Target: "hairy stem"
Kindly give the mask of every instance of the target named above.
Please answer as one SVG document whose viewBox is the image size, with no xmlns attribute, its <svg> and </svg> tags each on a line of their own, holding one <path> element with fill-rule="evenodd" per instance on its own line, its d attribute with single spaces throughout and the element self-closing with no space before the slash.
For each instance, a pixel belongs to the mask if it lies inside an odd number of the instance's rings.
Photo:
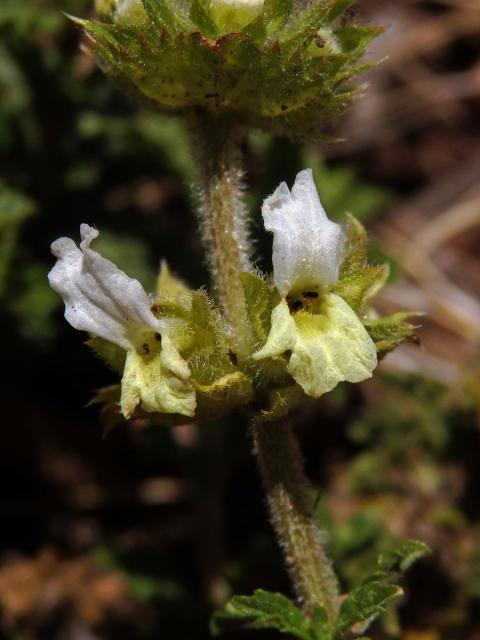
<svg viewBox="0 0 480 640">
<path fill-rule="evenodd" d="M 337 581 L 330 562 L 325 552 L 323 534 L 313 519 L 309 491 L 309 486 L 302 469 L 302 459 L 297 440 L 288 422 L 268 423 L 254 420 L 252 428 L 257 457 L 266 492 L 272 522 L 284 554 L 285 559 L 298 599 L 307 615 L 311 615 L 316 606 L 323 606 L 332 622 L 336 619 L 339 603 Z"/>
<path fill-rule="evenodd" d="M 248 341 L 248 326 L 243 289 L 240 278 L 240 273 L 251 269 L 249 239 L 247 229 L 247 211 L 244 201 L 243 172 L 240 145 L 244 131 L 238 126 L 218 117 L 214 119 L 205 114 L 197 114 L 189 120 L 194 155 L 196 162 L 201 230 L 216 296 L 235 334 L 239 349 L 245 348 Z"/>
<path fill-rule="evenodd" d="M 240 144 L 243 132 L 238 126 L 228 120 L 197 113 L 189 119 L 194 155 L 196 162 L 200 204 L 199 209 L 203 240 L 207 254 L 215 293 L 235 336 L 240 356 L 248 357 L 252 345 L 240 273 L 251 269 L 246 209 L 243 198 L 243 172 L 241 160 Z M 274 424 L 255 420 L 252 427 L 259 464 L 263 478 L 272 521 L 286 560 L 297 595 L 307 614 L 312 614 L 316 606 L 323 606 L 330 620 L 335 621 L 338 609 L 338 595 L 336 578 L 324 550 L 323 537 L 311 514 L 307 483 L 302 470 L 301 457 L 296 439 L 288 424 L 284 422 Z"/>
</svg>

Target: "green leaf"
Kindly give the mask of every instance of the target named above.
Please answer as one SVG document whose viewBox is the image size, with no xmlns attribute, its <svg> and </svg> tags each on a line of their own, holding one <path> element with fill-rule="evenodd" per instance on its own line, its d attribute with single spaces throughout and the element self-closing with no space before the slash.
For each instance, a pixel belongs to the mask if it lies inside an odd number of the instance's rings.
<svg viewBox="0 0 480 640">
<path fill-rule="evenodd" d="M 382 288 L 388 279 L 389 269 L 389 265 L 378 265 L 376 266 L 370 266 L 351 272 L 341 274 L 339 279 L 333 290 L 333 292 L 340 296 L 356 311 L 360 310 L 362 306 Z"/>
<path fill-rule="evenodd" d="M 366 263 L 366 257 L 368 238 L 365 227 L 352 215 L 347 212 L 343 226 L 346 238 L 344 250 L 345 256 L 341 266 L 340 278 L 344 274 L 364 267 Z"/>
<path fill-rule="evenodd" d="M 418 540 L 411 539 L 403 541 L 397 546 L 382 553 L 378 559 L 378 566 L 380 570 L 387 572 L 396 572 L 403 573 L 409 569 L 416 561 L 432 553 L 428 545 Z"/>
<path fill-rule="evenodd" d="M 159 274 L 157 279 L 156 292 L 158 296 L 163 297 L 182 298 L 187 303 L 191 304 L 192 296 L 193 293 L 184 282 L 184 281 L 172 274 L 166 261 L 162 260 Z"/>
<path fill-rule="evenodd" d="M 219 33 L 217 26 L 213 18 L 208 11 L 208 5 L 204 5 L 200 0 L 191 0 L 190 9 L 190 18 L 192 21 L 204 35 L 214 39 L 218 37 Z"/>
<path fill-rule="evenodd" d="M 351 24 L 335 29 L 334 33 L 341 45 L 342 51 L 355 53 L 357 56 L 361 55 L 374 38 L 375 38 L 383 32 L 383 29 L 379 27 L 363 26 Z"/>
<path fill-rule="evenodd" d="M 300 610 L 286 597 L 278 593 L 272 593 L 259 589 L 251 596 L 234 596 L 227 604 L 223 610 L 215 612 L 211 621 L 211 633 L 217 635 L 225 631 L 240 629 L 259 629 L 274 628 L 283 633 L 291 634 L 302 640 L 313 640 L 308 621 Z"/>
<path fill-rule="evenodd" d="M 283 49 L 290 54 L 299 49 L 312 42 L 317 30 L 322 26 L 328 23 L 328 7 L 326 3 L 321 1 L 316 0 L 297 13 L 294 19 L 289 21 L 279 35 L 279 41 Z"/>
<path fill-rule="evenodd" d="M 251 273 L 244 272 L 240 276 L 244 291 L 248 317 L 257 337 L 259 342 L 263 344 L 266 340 L 270 331 L 271 323 L 271 314 L 274 303 L 275 294 L 264 280 L 260 277 Z"/>
<path fill-rule="evenodd" d="M 379 357 L 383 357 L 397 346 L 407 339 L 413 338 L 415 328 L 408 320 L 421 314 L 413 312 L 399 312 L 389 316 L 373 319 L 368 319 L 364 321 L 364 325 L 375 344 Z"/>
<path fill-rule="evenodd" d="M 331 640 L 333 632 L 332 626 L 328 619 L 326 611 L 323 607 L 315 607 L 312 616 L 310 626 L 311 626 L 311 630 L 314 640 Z"/>
<path fill-rule="evenodd" d="M 399 586 L 388 584 L 378 581 L 372 581 L 358 587 L 349 593 L 341 606 L 337 627 L 340 632 L 344 633 L 356 625 L 361 625 L 361 630 L 365 629 L 374 619 L 384 612 L 387 604 L 393 600 L 401 596 L 403 592 Z"/>
<path fill-rule="evenodd" d="M 357 0 L 330 0 L 329 5 L 330 5 L 327 14 L 327 22 L 330 23 L 332 22 L 342 15 L 344 12 L 355 4 Z"/>
<path fill-rule="evenodd" d="M 143 0 L 149 19 L 145 24 L 103 24 L 75 19 L 86 31 L 105 71 L 127 90 L 134 91 L 166 113 L 195 109 L 231 113 L 254 126 L 311 139 L 322 139 L 326 123 L 343 111 L 356 94 L 356 90 L 347 85 L 353 73 L 352 65 L 358 55 L 357 49 L 343 52 L 340 41 L 327 24 L 332 2 L 316 0 L 305 9 L 290 17 L 290 0 L 268 0 L 263 11 L 243 4 L 239 16 L 237 7 L 198 0 L 180 3 L 175 0 Z M 322 48 L 311 42 L 318 36 L 319 29 L 323 29 L 321 37 L 331 44 Z M 345 43 L 352 47 L 358 33 L 353 30 L 344 34 Z"/>
<path fill-rule="evenodd" d="M 153 24 L 160 28 L 166 29 L 175 33 L 191 26 L 181 13 L 181 9 L 177 0 L 142 0 L 146 11 Z"/>
<path fill-rule="evenodd" d="M 292 8 L 292 4 L 291 0 L 265 0 L 264 5 L 263 13 L 266 26 L 267 35 L 271 37 L 273 35 L 284 26 L 290 14 Z"/>
</svg>

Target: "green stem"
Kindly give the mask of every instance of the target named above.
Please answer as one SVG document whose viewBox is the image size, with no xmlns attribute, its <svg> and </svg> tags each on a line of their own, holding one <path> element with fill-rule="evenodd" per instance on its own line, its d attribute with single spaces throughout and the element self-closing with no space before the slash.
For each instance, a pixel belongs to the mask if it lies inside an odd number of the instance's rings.
<svg viewBox="0 0 480 640">
<path fill-rule="evenodd" d="M 196 162 L 201 230 L 216 296 L 233 331 L 240 351 L 247 352 L 250 340 L 243 289 L 239 274 L 251 270 L 250 245 L 247 228 L 248 213 L 244 201 L 243 170 L 240 146 L 244 131 L 239 126 L 219 117 L 214 119 L 205 114 L 196 114 L 189 119 L 194 157 Z"/>
<path fill-rule="evenodd" d="M 324 548 L 324 535 L 317 525 L 312 515 L 311 502 L 311 493 L 302 469 L 302 459 L 297 440 L 290 425 L 285 422 L 273 423 L 254 421 L 252 428 L 257 457 L 267 497 L 272 523 L 276 532 L 298 599 L 307 615 L 311 615 L 315 607 L 324 606 L 330 621 L 334 622 L 337 616 L 339 603 L 337 580 Z"/>
</svg>

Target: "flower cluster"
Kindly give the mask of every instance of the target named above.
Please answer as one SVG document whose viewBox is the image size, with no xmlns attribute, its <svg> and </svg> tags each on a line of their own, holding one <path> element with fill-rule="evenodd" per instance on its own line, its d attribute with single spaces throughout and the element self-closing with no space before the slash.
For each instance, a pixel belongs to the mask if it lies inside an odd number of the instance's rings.
<svg viewBox="0 0 480 640">
<path fill-rule="evenodd" d="M 163 111 L 188 113 L 194 110 L 232 118 L 237 122 L 312 139 L 324 135 L 324 126 L 350 102 L 356 90 L 350 83 L 352 76 L 366 66 L 356 64 L 369 43 L 380 31 L 376 28 L 363 26 L 341 19 L 345 9 L 352 3 L 344 0 L 311 0 L 304 11 L 299 9 L 298 3 L 285 0 L 97 0 L 97 11 L 104 22 L 74 19 L 85 31 L 103 69 L 122 85 Z"/>
<path fill-rule="evenodd" d="M 384 266 L 369 266 L 365 258 L 365 233 L 359 224 L 351 218 L 344 227 L 329 220 L 320 202 L 310 169 L 299 173 L 291 192 L 284 182 L 264 202 L 262 213 L 266 229 L 273 232 L 273 281 L 252 273 L 239 274 L 244 286 L 246 306 L 253 333 L 258 341 L 246 358 L 237 360 L 230 328 L 202 291 L 191 291 L 163 266 L 156 294 L 151 298 L 139 283 L 90 247 L 99 232 L 85 224 L 80 227 L 81 241 L 79 248 L 71 239 L 62 238 L 52 243 L 52 251 L 58 261 L 49 274 L 51 286 L 64 298 L 66 319 L 75 328 L 90 333 L 92 347 L 110 363 L 123 371 L 118 402 L 125 419 L 138 411 L 187 418 L 219 415 L 238 406 L 248 406 L 256 396 L 270 392 L 270 404 L 263 413 L 275 412 L 274 404 L 279 401 L 285 412 L 303 395 L 317 398 L 343 381 L 358 382 L 370 377 L 377 363 L 377 352 L 386 352 L 413 332 L 405 315 L 377 319 L 367 313 L 369 300 L 385 282 L 388 271 Z"/>
</svg>

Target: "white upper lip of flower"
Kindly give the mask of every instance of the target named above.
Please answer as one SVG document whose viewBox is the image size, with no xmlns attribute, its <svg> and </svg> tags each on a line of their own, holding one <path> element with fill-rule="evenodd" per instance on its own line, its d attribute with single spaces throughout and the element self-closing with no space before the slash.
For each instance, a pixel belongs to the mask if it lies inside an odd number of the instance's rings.
<svg viewBox="0 0 480 640">
<path fill-rule="evenodd" d="M 265 199 L 262 209 L 265 228 L 274 233 L 273 248 L 273 259 L 274 281 L 277 289 L 283 298 L 289 293 L 302 291 L 335 284 L 338 280 L 344 237 L 341 226 L 329 220 L 322 206 L 314 183 L 311 168 L 298 173 L 291 191 L 283 181 L 272 195 Z"/>
<path fill-rule="evenodd" d="M 154 316 L 151 310 L 151 300 L 138 280 L 129 277 L 113 263 L 90 248 L 91 242 L 99 235 L 99 231 L 83 223 L 80 228 L 81 241 L 80 248 L 70 238 L 61 238 L 52 243 L 51 250 L 58 260 L 49 274 L 49 281 L 53 289 L 58 292 L 65 302 L 65 318 L 76 329 L 86 331 L 114 343 L 127 350 L 137 347 L 143 331 L 148 330 L 159 333 L 165 328 L 163 322 Z"/>
</svg>

